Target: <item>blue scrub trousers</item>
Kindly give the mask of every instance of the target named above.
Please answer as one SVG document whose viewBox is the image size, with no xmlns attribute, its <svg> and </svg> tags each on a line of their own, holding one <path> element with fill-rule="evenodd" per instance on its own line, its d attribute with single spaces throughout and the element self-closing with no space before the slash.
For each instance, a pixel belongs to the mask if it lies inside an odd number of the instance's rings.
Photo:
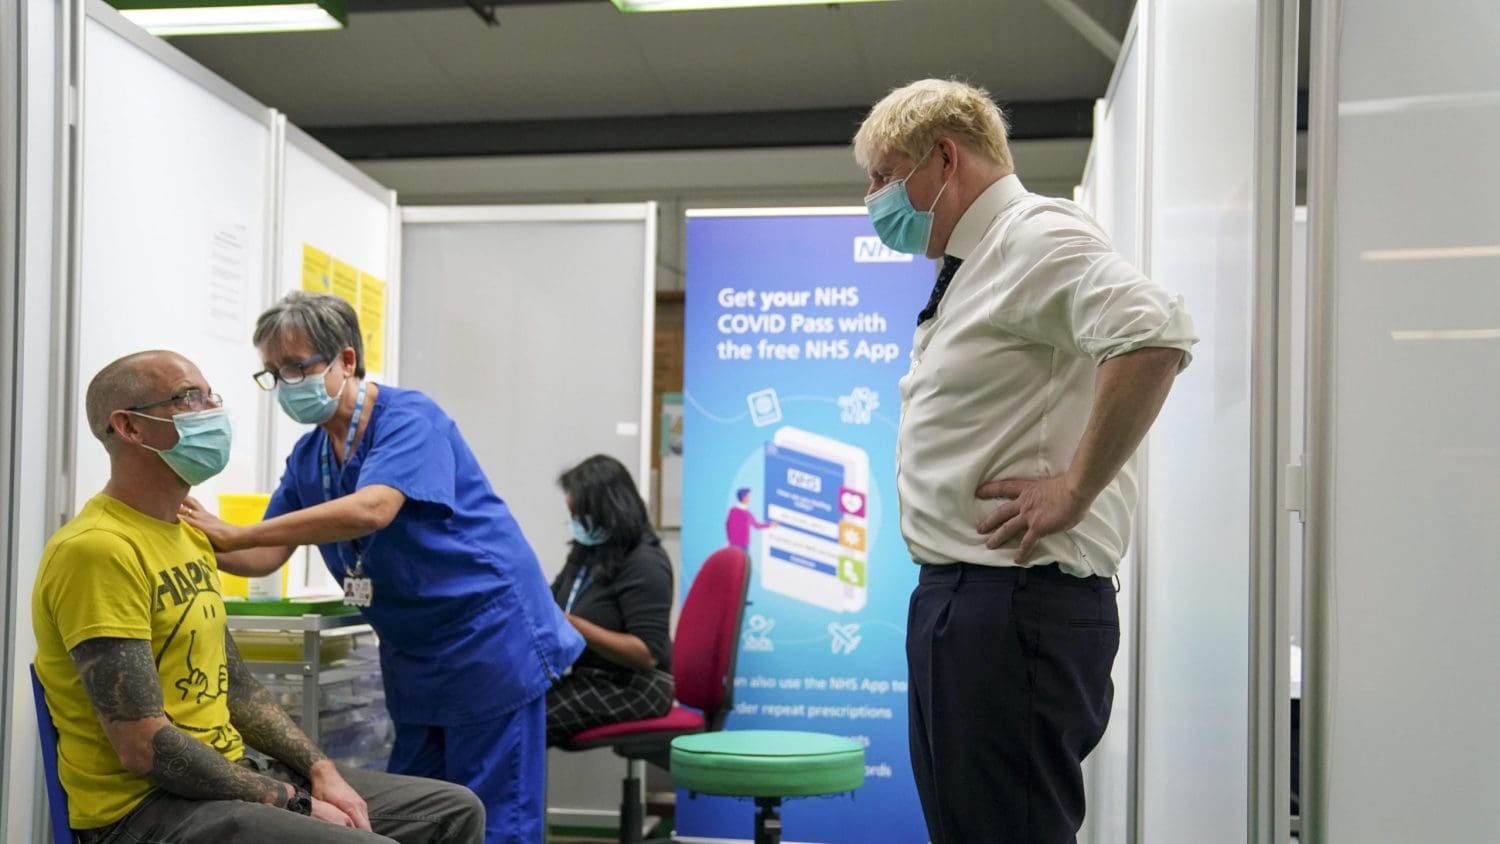
<svg viewBox="0 0 1500 844">
<path fill-rule="evenodd" d="M 539 844 L 545 840 L 546 695 L 542 695 L 510 713 L 493 720 L 456 726 L 443 726 L 397 723 L 395 739 L 388 769 L 391 773 L 427 777 L 465 785 L 478 796 L 486 808 L 485 844 Z"/>
</svg>

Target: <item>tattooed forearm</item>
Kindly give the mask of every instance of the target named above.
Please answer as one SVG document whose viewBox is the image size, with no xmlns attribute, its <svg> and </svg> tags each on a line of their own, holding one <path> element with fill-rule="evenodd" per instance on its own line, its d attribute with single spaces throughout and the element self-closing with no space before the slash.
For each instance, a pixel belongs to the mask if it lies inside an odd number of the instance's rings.
<svg viewBox="0 0 1500 844">
<path fill-rule="evenodd" d="M 158 730 L 152 738 L 152 768 L 147 778 L 166 791 L 193 799 L 233 799 L 284 806 L 289 798 L 288 787 L 281 782 L 230 762 L 207 745 L 168 723 Z"/>
<path fill-rule="evenodd" d="M 70 653 L 83 685 L 103 723 L 137 720 L 160 715 L 164 713 L 160 684 L 149 641 L 112 638 L 94 638 L 79 644 Z"/>
<path fill-rule="evenodd" d="M 231 722 L 249 745 L 277 759 L 306 776 L 313 764 L 327 758 L 322 752 L 298 727 L 245 665 L 231 636 L 226 632 L 226 657 L 229 679 L 229 706 Z"/>
<path fill-rule="evenodd" d="M 284 806 L 289 796 L 288 787 L 278 781 L 233 764 L 209 746 L 171 724 L 165 717 L 159 678 L 149 641 L 98 637 L 79 644 L 69 653 L 108 737 L 127 769 L 143 774 L 156 785 L 172 793 L 196 799 L 238 799 Z"/>
</svg>

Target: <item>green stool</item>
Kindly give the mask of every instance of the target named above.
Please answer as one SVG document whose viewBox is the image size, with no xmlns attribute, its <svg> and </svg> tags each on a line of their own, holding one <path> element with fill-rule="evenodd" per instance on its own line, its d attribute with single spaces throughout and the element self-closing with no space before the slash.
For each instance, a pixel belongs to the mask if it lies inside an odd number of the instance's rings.
<svg viewBox="0 0 1500 844">
<path fill-rule="evenodd" d="M 675 784 L 692 792 L 712 795 L 753 798 L 757 806 L 754 844 L 779 844 L 781 838 L 780 803 L 783 798 L 828 795 L 854 791 L 863 784 L 865 769 L 864 747 L 853 740 L 814 732 L 745 730 L 713 732 L 681 736 L 671 741 L 670 768 Z"/>
</svg>

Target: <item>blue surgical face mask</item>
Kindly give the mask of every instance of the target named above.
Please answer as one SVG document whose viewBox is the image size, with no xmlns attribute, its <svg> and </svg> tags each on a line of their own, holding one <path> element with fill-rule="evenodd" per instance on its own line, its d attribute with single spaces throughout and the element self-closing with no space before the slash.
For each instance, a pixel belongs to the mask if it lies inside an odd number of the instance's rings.
<svg viewBox="0 0 1500 844">
<path fill-rule="evenodd" d="M 166 417 L 160 417 L 134 412 L 145 418 L 172 423 L 178 432 L 178 443 L 170 449 L 162 450 L 143 444 L 144 447 L 159 454 L 163 461 L 183 480 L 190 485 L 198 485 L 218 474 L 228 463 L 232 440 L 232 431 L 227 409 L 220 407 Z"/>
<path fill-rule="evenodd" d="M 588 546 L 597 546 L 605 542 L 609 537 L 608 532 L 601 527 L 591 529 L 587 527 L 583 521 L 575 517 L 570 520 L 570 530 L 574 541 L 581 545 Z"/>
<path fill-rule="evenodd" d="M 338 406 L 338 399 L 348 378 L 346 373 L 336 394 L 330 395 L 325 386 L 324 372 L 307 377 L 297 384 L 280 383 L 277 387 L 277 400 L 284 412 L 296 422 L 315 425 L 322 424 L 333 416 Z"/>
<path fill-rule="evenodd" d="M 916 255 L 925 255 L 930 236 L 934 217 L 933 209 L 948 185 L 945 181 L 928 211 L 919 211 L 911 204 L 905 184 L 910 175 L 889 183 L 864 199 L 873 227 L 883 243 L 894 251 Z M 913 169 L 912 173 L 919 169 L 931 153 L 931 149 Z"/>
</svg>

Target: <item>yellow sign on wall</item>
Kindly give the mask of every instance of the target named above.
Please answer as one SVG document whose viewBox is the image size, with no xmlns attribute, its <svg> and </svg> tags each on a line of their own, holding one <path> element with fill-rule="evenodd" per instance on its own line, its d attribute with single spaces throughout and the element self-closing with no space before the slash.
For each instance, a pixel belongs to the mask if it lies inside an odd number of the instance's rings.
<svg viewBox="0 0 1500 844">
<path fill-rule="evenodd" d="M 361 330 L 363 336 L 366 368 L 369 371 L 383 371 L 383 354 L 385 295 L 385 284 L 382 280 L 361 272 L 358 310 Z"/>
<path fill-rule="evenodd" d="M 329 255 L 308 244 L 303 244 L 303 253 L 302 289 L 308 293 L 332 293 L 332 261 Z"/>
<path fill-rule="evenodd" d="M 333 262 L 332 285 L 332 293 L 348 302 L 358 313 L 359 305 L 359 271 L 353 266 L 335 258 Z"/>
<path fill-rule="evenodd" d="M 383 280 L 362 271 L 352 265 L 339 260 L 309 244 L 304 243 L 302 289 L 307 292 L 336 295 L 348 302 L 355 310 L 359 319 L 364 349 L 365 370 L 372 373 L 383 373 L 383 365 L 386 301 L 386 285 Z"/>
</svg>

